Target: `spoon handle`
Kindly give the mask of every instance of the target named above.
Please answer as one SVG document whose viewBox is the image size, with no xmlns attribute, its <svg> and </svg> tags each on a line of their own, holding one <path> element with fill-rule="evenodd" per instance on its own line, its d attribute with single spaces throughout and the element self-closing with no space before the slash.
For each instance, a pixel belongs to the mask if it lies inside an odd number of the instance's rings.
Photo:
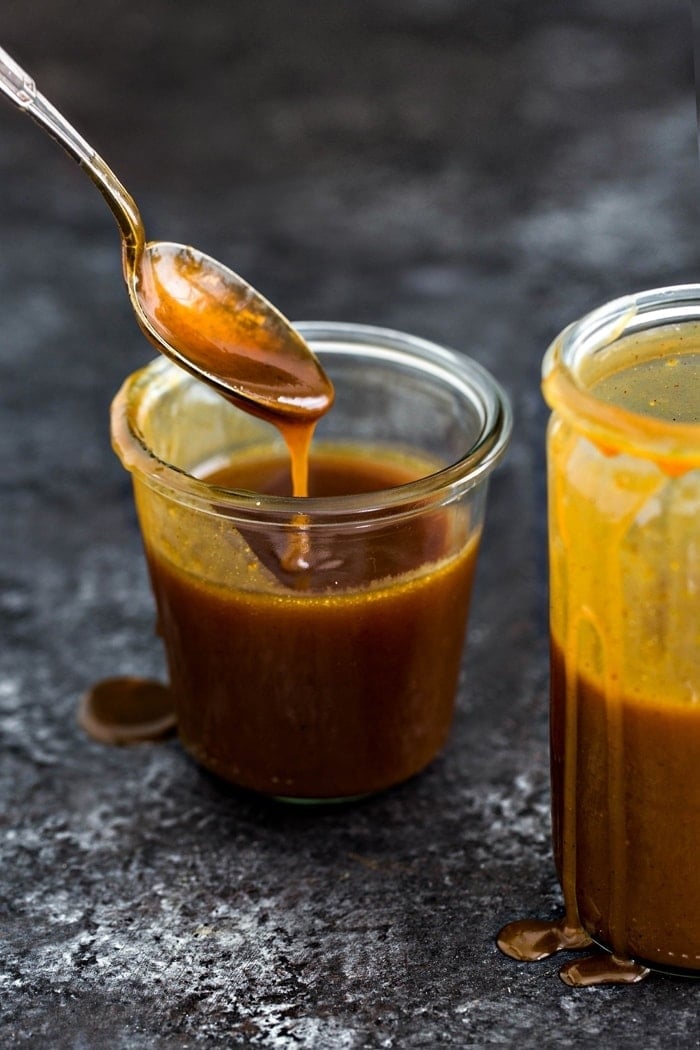
<svg viewBox="0 0 700 1050">
<path fill-rule="evenodd" d="M 0 47 L 0 90 L 10 98 L 18 108 L 29 115 L 81 165 L 100 191 L 114 214 L 124 241 L 125 250 L 132 259 L 142 250 L 144 242 L 144 228 L 138 209 L 133 199 L 111 170 L 97 153 L 63 116 L 37 89 L 34 81 L 5 50 Z"/>
</svg>

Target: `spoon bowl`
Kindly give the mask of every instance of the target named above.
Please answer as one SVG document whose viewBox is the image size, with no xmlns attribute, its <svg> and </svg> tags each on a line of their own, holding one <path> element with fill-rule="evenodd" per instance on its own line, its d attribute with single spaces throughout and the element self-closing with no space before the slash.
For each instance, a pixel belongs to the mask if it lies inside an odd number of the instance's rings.
<svg viewBox="0 0 700 1050">
<path fill-rule="evenodd" d="M 193 248 L 172 242 L 147 242 L 127 278 L 128 291 L 138 321 L 144 333 L 162 353 L 233 401 L 244 401 L 248 410 L 264 416 L 284 416 L 286 421 L 307 422 L 322 415 L 332 405 L 333 388 L 305 341 L 284 316 L 245 280 L 213 258 Z"/>
</svg>

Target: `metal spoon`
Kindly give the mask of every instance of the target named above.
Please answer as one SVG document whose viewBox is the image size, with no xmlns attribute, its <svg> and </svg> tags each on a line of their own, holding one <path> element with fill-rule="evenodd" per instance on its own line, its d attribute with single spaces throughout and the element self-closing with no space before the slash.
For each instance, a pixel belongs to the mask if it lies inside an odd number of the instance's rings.
<svg viewBox="0 0 700 1050">
<path fill-rule="evenodd" d="M 131 302 L 141 329 L 160 351 L 248 411 L 279 423 L 310 423 L 321 416 L 333 402 L 333 387 L 309 348 L 287 319 L 245 280 L 214 259 L 190 247 L 170 242 L 146 241 L 143 223 L 136 203 L 103 160 L 35 86 L 33 79 L 0 47 L 0 89 L 56 140 L 80 165 L 100 191 L 116 219 L 122 239 L 124 274 Z"/>
</svg>

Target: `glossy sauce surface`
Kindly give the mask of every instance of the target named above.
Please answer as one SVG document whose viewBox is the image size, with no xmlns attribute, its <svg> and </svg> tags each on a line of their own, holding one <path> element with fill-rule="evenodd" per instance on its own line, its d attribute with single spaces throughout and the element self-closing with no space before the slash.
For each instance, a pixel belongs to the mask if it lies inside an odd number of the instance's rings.
<svg viewBox="0 0 700 1050">
<path fill-rule="evenodd" d="M 700 350 L 687 350 L 666 356 L 640 359 L 593 384 L 592 393 L 602 400 L 644 415 L 674 423 L 700 423 Z"/>
<path fill-rule="evenodd" d="M 182 246 L 160 242 L 147 247 L 137 264 L 139 302 L 155 328 L 178 350 L 184 362 L 191 362 L 214 380 L 215 384 L 235 394 L 239 391 L 268 405 L 270 417 L 307 422 L 317 419 L 328 410 L 333 400 L 332 389 L 300 335 L 288 327 L 271 307 L 266 310 L 242 288 L 231 282 L 231 273 L 209 258 Z"/>
<path fill-rule="evenodd" d="M 93 685 L 81 699 L 78 715 L 79 724 L 90 737 L 101 743 L 120 746 L 159 741 L 173 735 L 176 730 L 176 717 L 171 692 L 166 686 L 154 680 L 129 676 L 123 676 L 101 680 Z"/>
<path fill-rule="evenodd" d="M 285 565 L 290 530 L 241 529 L 253 559 L 230 587 L 197 575 L 167 560 L 147 540 L 147 551 L 182 742 L 204 766 L 242 786 L 280 797 L 327 799 L 362 795 L 397 783 L 424 768 L 444 743 L 451 721 L 475 558 L 475 541 L 455 544 L 455 520 L 449 511 L 440 510 L 401 522 L 370 522 L 365 529 L 311 530 L 305 569 Z M 335 449 L 311 455 L 310 490 L 316 495 L 348 494 L 402 484 L 423 473 L 424 464 L 381 457 L 375 449 Z M 218 486 L 276 492 L 289 488 L 283 459 L 275 453 L 244 458 L 206 477 Z"/>
<path fill-rule="evenodd" d="M 150 327 L 176 351 L 174 358 L 185 367 L 191 367 L 245 410 L 267 420 L 278 428 L 289 448 L 295 496 L 305 496 L 307 457 L 316 421 L 329 410 L 335 397 L 332 385 L 301 336 L 267 302 L 217 261 L 181 245 L 159 242 L 147 244 L 135 268 L 135 295 Z"/>
</svg>

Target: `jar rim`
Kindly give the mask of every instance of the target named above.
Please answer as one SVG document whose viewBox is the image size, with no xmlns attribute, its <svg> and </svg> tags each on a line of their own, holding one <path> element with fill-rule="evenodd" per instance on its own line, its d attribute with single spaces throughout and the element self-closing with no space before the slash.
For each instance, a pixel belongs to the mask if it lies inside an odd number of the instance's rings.
<svg viewBox="0 0 700 1050">
<path fill-rule="evenodd" d="M 305 321 L 294 323 L 313 351 L 347 353 L 353 347 L 361 347 L 364 354 L 387 360 L 393 355 L 447 379 L 469 397 L 480 415 L 480 431 L 469 449 L 458 460 L 420 479 L 392 488 L 346 496 L 308 497 L 270 496 L 215 486 L 160 458 L 148 444 L 136 422 L 139 401 L 154 378 L 172 373 L 180 382 L 201 382 L 161 356 L 126 378 L 111 405 L 112 444 L 124 467 L 153 487 L 168 492 L 170 497 L 211 512 L 255 520 L 297 521 L 302 510 L 308 525 L 390 516 L 415 513 L 431 503 L 453 500 L 485 479 L 501 459 L 509 443 L 512 427 L 512 414 L 508 396 L 489 371 L 465 355 L 404 332 L 376 326 L 339 322 Z"/>
<path fill-rule="evenodd" d="M 623 452 L 657 461 L 670 473 L 680 473 L 700 465 L 700 423 L 679 422 L 641 413 L 600 399 L 592 392 L 581 374 L 581 365 L 601 351 L 613 347 L 617 341 L 635 334 L 695 322 L 700 327 L 700 283 L 657 288 L 617 298 L 591 311 L 569 325 L 553 340 L 545 354 L 542 365 L 542 389 L 548 405 L 607 452 Z"/>
</svg>

